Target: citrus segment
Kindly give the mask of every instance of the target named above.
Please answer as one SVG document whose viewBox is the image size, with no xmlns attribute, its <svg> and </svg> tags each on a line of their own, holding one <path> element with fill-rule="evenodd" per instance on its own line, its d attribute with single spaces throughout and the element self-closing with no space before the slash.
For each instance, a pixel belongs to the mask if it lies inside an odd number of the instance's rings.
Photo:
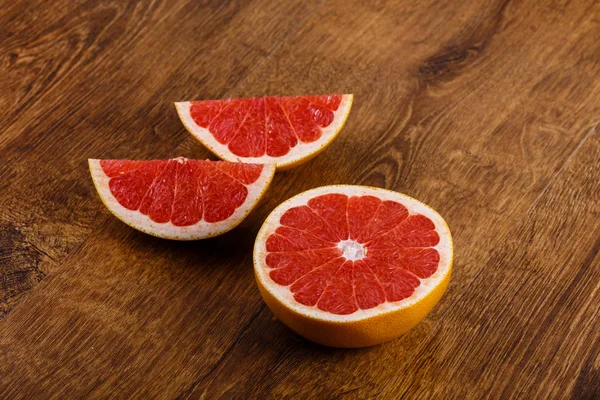
<svg viewBox="0 0 600 400">
<path fill-rule="evenodd" d="M 183 240 L 199 239 L 214 236 L 227 231 L 238 225 L 254 206 L 267 188 L 274 173 L 274 165 L 232 163 L 219 161 L 191 160 L 184 158 L 177 159 L 140 161 L 128 160 L 89 160 L 90 170 L 98 192 L 107 207 L 119 218 L 136 229 L 160 237 Z"/>
<path fill-rule="evenodd" d="M 425 316 L 445 291 L 450 274 L 452 259 L 452 240 L 446 223 L 434 210 L 407 196 L 386 190 L 356 186 L 331 186 L 311 190 L 295 197 L 282 204 L 267 218 L 256 240 L 254 259 L 257 281 L 264 298 L 279 318 L 305 337 L 323 344 L 342 347 L 354 347 L 379 343 L 390 339 L 411 328 Z M 366 321 L 383 321 L 384 329 L 370 327 Z M 312 331 L 306 328 L 311 325 L 316 326 Z M 340 337 L 330 333 L 338 331 Z"/>
<path fill-rule="evenodd" d="M 290 167 L 310 158 L 325 148 L 337 135 L 347 119 L 352 103 L 353 95 L 325 95 L 319 96 L 276 97 L 270 96 L 257 98 L 179 102 L 175 103 L 180 118 L 190 133 L 220 158 L 231 161 L 241 160 L 246 162 L 265 163 L 276 163 L 278 168 Z"/>
</svg>

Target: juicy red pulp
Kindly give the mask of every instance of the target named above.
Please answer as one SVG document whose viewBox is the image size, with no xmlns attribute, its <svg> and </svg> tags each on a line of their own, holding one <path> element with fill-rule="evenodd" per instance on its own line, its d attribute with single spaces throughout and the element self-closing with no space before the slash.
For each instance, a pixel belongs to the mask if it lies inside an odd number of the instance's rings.
<svg viewBox="0 0 600 400">
<path fill-rule="evenodd" d="M 229 218 L 237 208 L 243 204 L 248 194 L 247 185 L 256 181 L 260 177 L 263 165 L 180 159 L 168 160 L 137 161 L 125 160 L 101 160 L 100 164 L 105 174 L 110 178 L 109 187 L 112 194 L 123 207 L 130 210 L 136 210 L 158 223 L 170 222 L 176 226 L 187 226 L 196 224 L 202 219 L 208 222 L 218 222 Z"/>
<path fill-rule="evenodd" d="M 405 206 L 395 201 L 384 201 L 372 196 L 348 196 L 341 194 L 329 194 L 312 198 L 306 205 L 291 208 L 284 213 L 280 219 L 281 226 L 266 240 L 266 263 L 271 269 L 269 276 L 276 283 L 290 288 L 296 301 L 307 306 L 315 306 L 322 310 L 336 314 L 350 314 L 360 309 L 369 309 L 385 302 L 395 302 L 410 297 L 423 279 L 430 277 L 437 270 L 440 258 L 439 253 L 433 247 L 439 243 L 439 236 L 432 221 L 423 215 L 409 213 Z M 353 240 L 365 249 L 363 258 L 354 260 L 346 259 L 338 245 L 342 240 Z"/>
<path fill-rule="evenodd" d="M 279 157 L 286 154 L 300 142 L 305 143 L 313 142 L 321 137 L 321 129 L 333 123 L 334 113 L 341 103 L 342 95 L 325 95 L 323 96 L 286 97 L 268 97 L 241 99 L 197 101 L 191 102 L 190 113 L 193 120 L 200 126 L 209 130 L 218 142 L 227 146 L 232 153 L 241 157 L 260 157 L 266 155 L 273 157 Z"/>
</svg>

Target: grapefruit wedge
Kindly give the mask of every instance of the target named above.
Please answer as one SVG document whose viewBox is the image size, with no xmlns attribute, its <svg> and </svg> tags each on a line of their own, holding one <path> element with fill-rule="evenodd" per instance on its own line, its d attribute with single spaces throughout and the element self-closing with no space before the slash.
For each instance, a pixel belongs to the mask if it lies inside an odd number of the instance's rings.
<svg viewBox="0 0 600 400">
<path fill-rule="evenodd" d="M 421 202 L 400 193 L 369 187 L 341 185 L 321 187 L 300 194 L 279 205 L 267 218 L 257 236 L 254 251 L 254 264 L 256 280 L 263 299 L 276 316 L 293 330 L 308 339 L 321 344 L 336 347 L 360 347 L 374 345 L 393 339 L 412 328 L 424 318 L 441 298 L 449 283 L 453 257 L 453 246 L 450 231 L 443 218 L 435 211 Z"/>
<path fill-rule="evenodd" d="M 239 224 L 250 212 L 265 192 L 271 181 L 275 171 L 275 166 L 267 164 L 250 164 L 176 158 L 177 159 L 140 161 L 130 160 L 105 160 L 89 159 L 89 166 L 96 189 L 106 207 L 119 219 L 134 228 L 157 237 L 179 240 L 192 240 L 208 238 L 227 232 Z"/>
<path fill-rule="evenodd" d="M 335 139 L 347 120 L 353 101 L 353 94 L 334 95 L 285 97 L 266 97 L 222 100 L 188 101 L 175 103 L 180 119 L 188 131 L 206 147 L 223 160 L 257 163 L 275 163 L 280 170 L 292 167 L 310 159 L 326 148 Z"/>
</svg>

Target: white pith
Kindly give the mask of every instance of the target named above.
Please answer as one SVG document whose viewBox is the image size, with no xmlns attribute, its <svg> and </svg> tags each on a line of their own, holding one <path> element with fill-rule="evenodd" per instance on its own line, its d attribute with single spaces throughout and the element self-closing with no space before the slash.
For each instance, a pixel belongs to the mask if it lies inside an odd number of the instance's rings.
<svg viewBox="0 0 600 400">
<path fill-rule="evenodd" d="M 226 232 L 237 226 L 249 213 L 253 209 L 272 180 L 275 170 L 275 165 L 264 165 L 260 176 L 254 183 L 247 185 L 248 194 L 243 204 L 235 210 L 230 217 L 222 221 L 212 223 L 202 220 L 191 226 L 175 226 L 171 222 L 159 223 L 153 221 L 147 216 L 138 211 L 130 210 L 122 206 L 111 193 L 109 186 L 110 178 L 104 172 L 100 164 L 100 160 L 89 159 L 89 166 L 93 181 L 97 191 L 106 207 L 118 218 L 129 226 L 151 235 L 167 239 L 182 240 L 197 240 L 216 236 Z"/>
<path fill-rule="evenodd" d="M 342 252 L 342 256 L 347 260 L 354 261 L 363 259 L 366 255 L 366 248 L 359 243 L 350 239 L 346 239 L 348 240 L 343 240 L 338 243 L 337 246 Z"/>
<path fill-rule="evenodd" d="M 451 270 L 452 256 L 452 240 L 449 228 L 443 218 L 433 209 L 417 200 L 403 194 L 383 189 L 370 187 L 346 185 L 336 185 L 316 188 L 302 193 L 288 200 L 280 205 L 268 216 L 258 234 L 254 249 L 254 259 L 255 273 L 258 280 L 269 290 L 271 294 L 287 307 L 301 314 L 317 319 L 336 322 L 345 322 L 356 321 L 407 307 L 420 301 L 444 280 Z M 315 306 L 306 306 L 297 302 L 288 286 L 281 286 L 270 278 L 269 273 L 272 269 L 265 264 L 266 252 L 266 240 L 280 225 L 280 218 L 290 208 L 307 204 L 309 200 L 317 196 L 331 193 L 337 193 L 349 196 L 358 196 L 371 195 L 383 200 L 390 200 L 399 202 L 407 208 L 410 214 L 421 214 L 431 219 L 440 238 L 439 244 L 431 248 L 437 249 L 440 259 L 437 271 L 429 278 L 421 279 L 421 284 L 415 290 L 412 296 L 397 302 L 385 302 L 373 308 L 364 310 L 360 309 L 352 314 L 344 315 L 335 314 L 321 310 Z"/>
<path fill-rule="evenodd" d="M 178 114 L 182 122 L 188 131 L 208 148 L 209 150 L 222 159 L 228 161 L 240 161 L 250 163 L 275 163 L 278 168 L 283 168 L 309 156 L 317 152 L 330 143 L 337 135 L 343 126 L 347 118 L 351 108 L 353 100 L 353 94 L 344 94 L 338 108 L 334 113 L 334 120 L 328 127 L 321 128 L 322 136 L 317 140 L 310 143 L 304 143 L 300 142 L 287 153 L 283 156 L 277 157 L 273 157 L 266 155 L 259 157 L 241 157 L 232 153 L 227 146 L 220 143 L 216 140 L 209 130 L 196 124 L 191 115 L 190 111 L 191 101 L 175 102 L 175 104 Z"/>
</svg>

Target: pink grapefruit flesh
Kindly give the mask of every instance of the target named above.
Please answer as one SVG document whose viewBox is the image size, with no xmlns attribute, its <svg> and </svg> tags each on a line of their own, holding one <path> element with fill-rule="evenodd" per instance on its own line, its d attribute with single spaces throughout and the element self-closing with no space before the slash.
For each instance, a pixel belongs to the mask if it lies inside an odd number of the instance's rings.
<svg viewBox="0 0 600 400">
<path fill-rule="evenodd" d="M 337 135 L 345 123 L 352 104 L 352 95 L 321 95 L 323 96 L 267 97 L 221 100 L 192 101 L 175 103 L 179 115 L 183 123 L 191 134 L 222 159 L 231 161 L 240 160 L 247 162 L 266 163 L 275 163 L 279 169 L 293 166 L 310 158 L 325 148 Z"/>
<path fill-rule="evenodd" d="M 336 314 L 350 314 L 360 309 L 369 309 L 385 302 L 396 302 L 411 296 L 422 279 L 429 278 L 437 269 L 440 258 L 438 251 L 434 248 L 439 242 L 439 236 L 432 221 L 424 215 L 409 215 L 407 208 L 399 202 L 388 200 L 384 201 L 370 195 L 349 197 L 342 194 L 328 194 L 314 197 L 305 205 L 291 208 L 284 213 L 280 220 L 281 225 L 266 241 L 267 252 L 266 263 L 272 269 L 268 275 L 276 283 L 289 287 L 297 302 L 309 306 L 316 306 L 321 310 Z M 333 209 L 343 215 L 339 216 L 327 214 Z"/>
<path fill-rule="evenodd" d="M 255 271 L 261 292 L 269 305 L 280 318 L 298 332 L 318 342 L 335 346 L 354 347 L 378 343 L 394 337 L 412 327 L 418 321 L 405 316 L 426 315 L 433 306 L 431 298 L 440 298 L 447 285 L 450 274 L 452 258 L 452 243 L 449 230 L 443 219 L 431 208 L 405 195 L 381 189 L 356 186 L 341 185 L 314 189 L 294 197 L 277 208 L 267 219 L 257 238 L 255 249 Z M 405 319 L 404 325 L 391 327 L 387 323 L 384 332 L 371 332 L 373 338 L 350 340 L 346 346 L 343 339 L 328 338 L 327 333 L 319 332 L 321 325 L 317 324 L 316 332 L 305 332 L 306 327 L 312 322 L 297 321 L 300 316 L 311 320 L 350 326 L 361 321 L 395 313 Z"/>
<path fill-rule="evenodd" d="M 231 229 L 241 222 L 258 201 L 268 186 L 274 173 L 274 165 L 236 163 L 202 160 L 190 160 L 183 157 L 169 160 L 151 160 L 147 161 L 125 160 L 89 160 L 90 169 L 97 190 L 105 204 L 117 217 L 133 227 L 150 234 L 166 238 L 184 240 L 200 239 L 217 235 Z"/>
</svg>

